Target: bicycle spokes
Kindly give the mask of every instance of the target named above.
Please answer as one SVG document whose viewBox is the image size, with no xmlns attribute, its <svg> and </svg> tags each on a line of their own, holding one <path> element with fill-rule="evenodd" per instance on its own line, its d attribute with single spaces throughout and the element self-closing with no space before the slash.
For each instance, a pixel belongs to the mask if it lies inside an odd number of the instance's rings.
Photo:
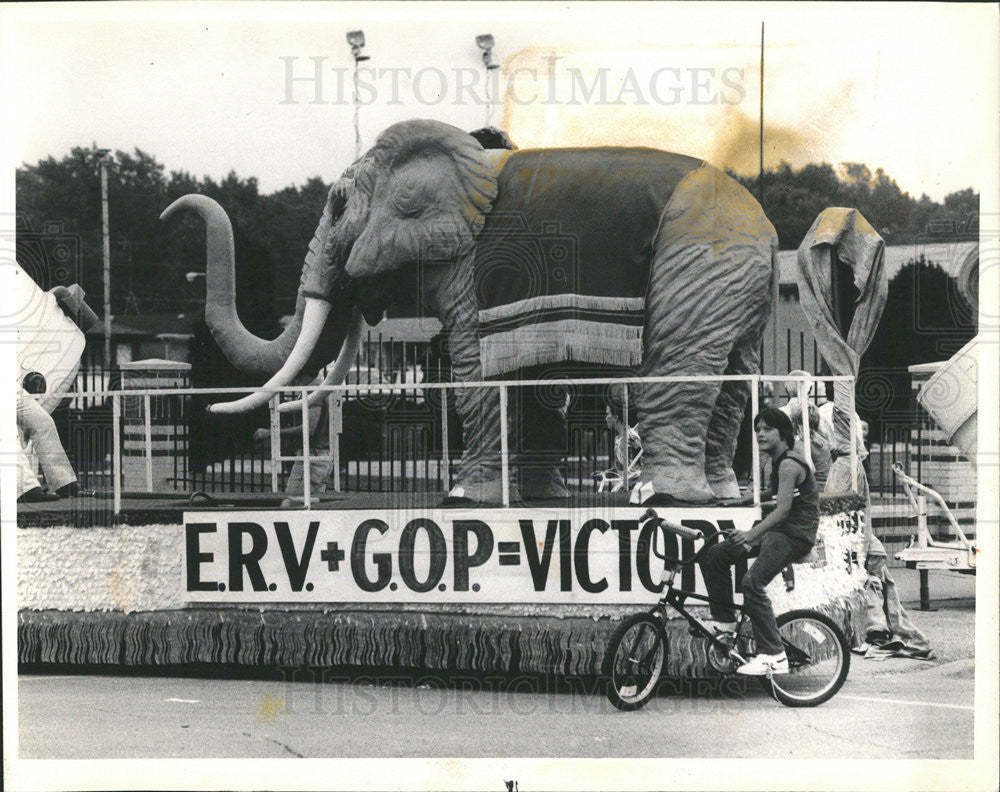
<svg viewBox="0 0 1000 792">
<path fill-rule="evenodd" d="M 606 657 L 606 671 L 609 683 L 607 691 L 609 699 L 618 708 L 628 710 L 637 709 L 647 702 L 653 694 L 665 661 L 665 646 L 661 624 L 650 616 L 642 615 L 631 619 L 619 627 L 612 638 Z"/>
<path fill-rule="evenodd" d="M 774 674 L 770 679 L 774 694 L 783 703 L 793 706 L 809 706 L 821 703 L 834 694 L 844 682 L 849 665 L 849 655 L 843 638 L 835 624 L 824 615 L 800 612 L 786 615 L 779 619 L 779 629 L 789 663 L 789 672 L 781 674 Z"/>
<path fill-rule="evenodd" d="M 649 623 L 640 623 L 637 627 L 633 645 L 629 647 L 623 642 L 622 646 L 624 650 L 620 670 L 623 680 L 630 680 L 634 686 L 644 685 L 649 678 L 656 661 L 656 656 L 660 649 L 660 643 L 654 639 L 655 629 Z"/>
</svg>

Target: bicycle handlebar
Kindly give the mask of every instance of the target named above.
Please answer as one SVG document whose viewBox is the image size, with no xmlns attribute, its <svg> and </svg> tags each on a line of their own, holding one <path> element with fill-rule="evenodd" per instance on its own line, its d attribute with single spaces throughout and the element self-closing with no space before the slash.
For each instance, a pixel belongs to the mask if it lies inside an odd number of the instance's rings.
<svg viewBox="0 0 1000 792">
<path fill-rule="evenodd" d="M 693 539 L 701 539 L 704 535 L 701 530 L 689 528 L 680 524 L 661 518 L 659 521 L 660 526 L 666 530 L 676 534 L 684 538 Z"/>
<path fill-rule="evenodd" d="M 660 517 L 653 508 L 648 508 L 640 520 L 641 524 L 651 520 L 655 520 L 657 524 L 665 530 L 676 534 L 684 538 L 691 539 L 701 539 L 704 535 L 702 531 L 698 529 L 689 528 L 685 526 Z"/>
<path fill-rule="evenodd" d="M 670 532 L 687 539 L 705 539 L 705 544 L 695 554 L 692 558 L 682 562 L 677 559 L 669 559 L 669 561 L 685 566 L 696 562 L 716 538 L 727 535 L 724 531 L 716 531 L 706 535 L 701 530 L 690 528 L 674 522 L 659 517 L 653 509 L 649 508 L 640 520 L 643 524 L 651 519 L 666 532 Z M 652 551 L 654 555 L 667 561 L 667 556 L 658 552 L 656 545 L 656 533 L 654 531 Z"/>
</svg>

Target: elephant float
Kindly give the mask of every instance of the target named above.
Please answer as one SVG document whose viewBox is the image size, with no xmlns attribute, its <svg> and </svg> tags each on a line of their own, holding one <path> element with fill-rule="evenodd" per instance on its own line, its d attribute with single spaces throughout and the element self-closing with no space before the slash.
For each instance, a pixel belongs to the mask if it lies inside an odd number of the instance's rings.
<svg viewBox="0 0 1000 792">
<path fill-rule="evenodd" d="M 364 317 L 377 324 L 394 292 L 403 289 L 418 292 L 425 311 L 438 317 L 447 333 L 456 381 L 539 378 L 554 371 L 627 372 L 643 376 L 749 374 L 759 372 L 759 349 L 777 275 L 777 235 L 756 200 L 738 183 L 703 160 L 646 148 L 485 149 L 475 136 L 439 121 L 413 120 L 391 125 L 333 187 L 303 265 L 295 319 L 280 338 L 268 342 L 247 332 L 235 314 L 232 229 L 223 209 L 205 196 L 184 195 L 164 211 L 163 218 L 186 208 L 205 217 L 208 237 L 206 320 L 221 348 L 237 368 L 273 376 L 265 387 L 286 385 L 311 361 L 334 362 L 326 383 L 340 383 L 355 358 Z M 668 382 L 629 387 L 644 449 L 639 501 L 695 503 L 739 495 L 732 462 L 750 384 L 707 379 L 692 382 Z M 496 388 L 460 388 L 455 396 L 463 427 L 464 451 L 451 500 L 496 504 L 502 499 L 499 396 Z M 567 493 L 556 467 L 520 481 L 522 498 L 551 497 Z M 216 413 L 243 412 L 264 405 L 274 392 L 263 389 L 237 401 L 211 405 Z M 521 414 L 521 425 L 549 425 L 560 413 L 550 405 L 533 416 Z"/>
</svg>

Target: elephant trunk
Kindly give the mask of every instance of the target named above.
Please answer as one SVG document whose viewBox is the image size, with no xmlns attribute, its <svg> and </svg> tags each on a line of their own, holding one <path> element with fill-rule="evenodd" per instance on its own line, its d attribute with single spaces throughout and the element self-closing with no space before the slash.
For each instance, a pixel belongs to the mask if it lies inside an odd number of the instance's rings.
<svg viewBox="0 0 1000 792">
<path fill-rule="evenodd" d="M 237 315 L 233 231 L 228 216 L 218 203 L 204 195 L 190 194 L 177 199 L 160 214 L 163 220 L 184 209 L 196 211 L 206 221 L 206 243 L 207 257 L 205 318 L 213 337 L 229 361 L 240 370 L 252 374 L 273 375 L 285 364 L 301 331 L 306 301 L 300 284 L 294 317 L 278 338 L 270 341 L 256 336 L 245 328 Z M 302 278 L 303 283 L 315 266 L 333 221 L 329 204 L 316 230 L 304 263 Z"/>
</svg>

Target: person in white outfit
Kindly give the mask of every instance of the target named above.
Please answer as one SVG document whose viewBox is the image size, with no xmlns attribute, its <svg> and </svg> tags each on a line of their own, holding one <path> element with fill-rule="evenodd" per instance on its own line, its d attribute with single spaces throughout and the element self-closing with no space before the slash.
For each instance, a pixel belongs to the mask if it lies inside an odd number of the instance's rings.
<svg viewBox="0 0 1000 792">
<path fill-rule="evenodd" d="M 18 383 L 17 392 L 17 426 L 23 442 L 19 443 L 18 456 L 18 502 L 37 502 L 57 500 L 61 497 L 93 494 L 79 488 L 76 475 L 61 444 L 54 422 L 50 415 Z M 25 448 L 26 443 L 31 443 L 33 453 L 41 467 L 46 487 L 43 487 L 37 476 L 34 465 L 30 463 Z"/>
</svg>

